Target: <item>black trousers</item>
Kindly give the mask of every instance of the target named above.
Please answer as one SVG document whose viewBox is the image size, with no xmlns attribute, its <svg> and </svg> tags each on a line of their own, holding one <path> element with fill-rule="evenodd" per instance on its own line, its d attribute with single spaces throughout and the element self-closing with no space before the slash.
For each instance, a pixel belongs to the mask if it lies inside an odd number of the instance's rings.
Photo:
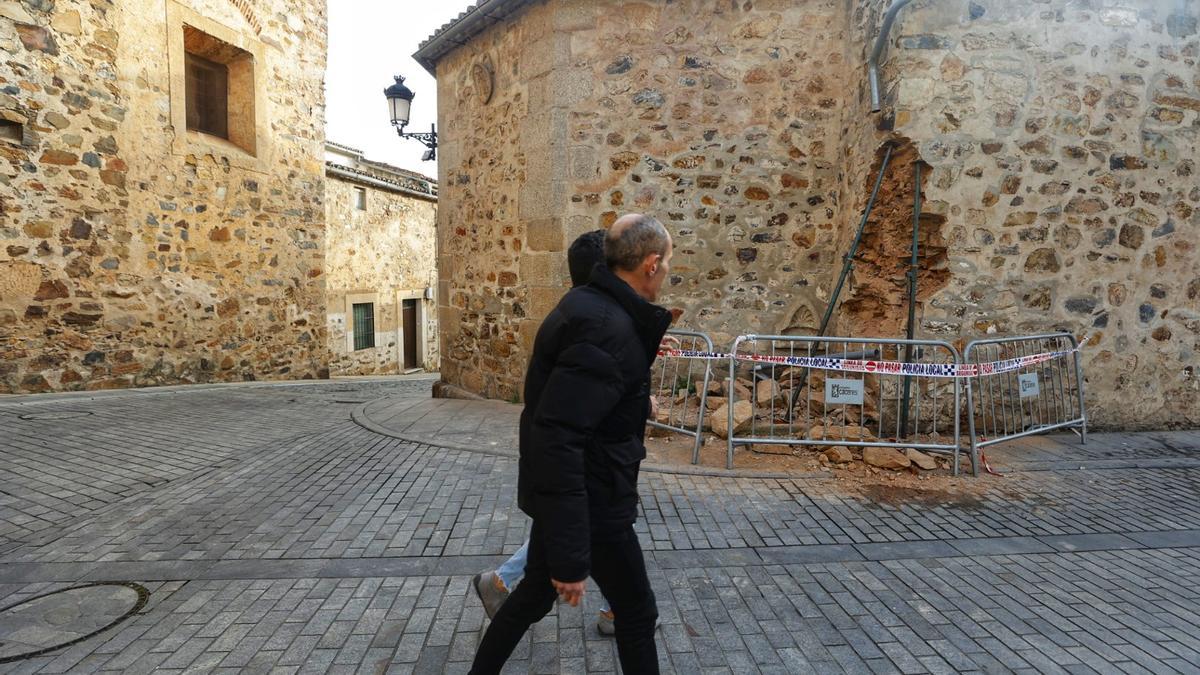
<svg viewBox="0 0 1200 675">
<path fill-rule="evenodd" d="M 609 602 L 615 617 L 615 635 L 622 671 L 630 675 L 657 674 L 659 670 L 655 640 L 656 602 L 648 580 L 643 554 L 633 529 L 630 525 L 625 531 L 613 539 L 593 540 L 591 544 L 591 575 Z M 540 620 L 551 610 L 558 595 L 551 583 L 545 555 L 545 543 L 536 519 L 531 530 L 528 560 L 524 578 L 497 612 L 481 642 L 470 672 L 475 675 L 498 673 L 530 626 Z"/>
</svg>

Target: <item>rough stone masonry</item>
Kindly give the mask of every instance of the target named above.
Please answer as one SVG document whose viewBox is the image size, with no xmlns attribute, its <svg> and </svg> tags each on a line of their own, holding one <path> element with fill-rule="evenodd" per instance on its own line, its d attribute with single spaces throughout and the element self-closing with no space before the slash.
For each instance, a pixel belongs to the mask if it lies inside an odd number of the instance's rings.
<svg viewBox="0 0 1200 675">
<path fill-rule="evenodd" d="M 323 264 L 324 248 L 323 83 L 326 20 L 324 0 L 56 0 L 0 0 L 0 199 L 0 391 L 23 392 L 225 380 L 316 377 L 326 373 Z M 184 52 L 228 63 L 229 139 L 188 130 Z"/>
<path fill-rule="evenodd" d="M 432 302 L 426 299 L 426 289 L 436 284 L 436 215 L 437 183 L 429 178 L 363 157 L 360 151 L 330 142 L 326 145 L 326 234 L 325 241 L 326 325 L 330 356 L 330 371 L 333 376 L 352 375 L 395 374 L 405 371 L 405 351 L 415 358 L 412 366 L 436 372 L 439 363 L 436 314 Z M 374 347 L 355 349 L 353 304 L 372 303 L 375 335 Z M 402 314 L 405 301 L 413 305 L 415 346 L 403 344 L 406 333 Z"/>
<path fill-rule="evenodd" d="M 1200 423 L 1200 258 L 1196 246 L 1200 215 L 1200 69 L 1197 1 L 919 0 L 902 11 L 883 58 L 884 111 L 870 113 L 865 64 L 887 2 L 740 1 L 511 0 L 503 23 L 463 22 L 449 29 L 462 46 L 432 41 L 416 54 L 438 74 L 441 128 L 439 250 L 443 377 L 449 383 L 496 398 L 515 398 L 534 329 L 565 290 L 565 243 L 631 209 L 652 212 L 669 225 L 677 241 L 676 264 L 665 300 L 681 317 L 676 325 L 708 331 L 721 346 L 740 333 L 813 333 L 870 190 L 882 142 L 895 139 L 900 145 L 831 334 L 898 336 L 903 324 L 914 162 L 925 163 L 918 335 L 959 342 L 977 337 L 1065 330 L 1094 336 L 1083 356 L 1090 418 L 1095 426 L 1128 428 L 1190 426 Z"/>
</svg>

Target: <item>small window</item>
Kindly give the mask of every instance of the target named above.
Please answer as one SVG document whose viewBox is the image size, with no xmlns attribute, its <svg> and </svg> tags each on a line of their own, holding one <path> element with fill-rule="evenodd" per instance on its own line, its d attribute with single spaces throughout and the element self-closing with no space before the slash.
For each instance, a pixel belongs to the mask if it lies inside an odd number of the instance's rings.
<svg viewBox="0 0 1200 675">
<path fill-rule="evenodd" d="M 354 187 L 354 201 L 356 210 L 366 210 L 366 200 L 367 198 L 365 188 L 359 187 Z"/>
<path fill-rule="evenodd" d="M 190 53 L 186 53 L 186 67 L 187 129 L 228 139 L 228 85 L 229 75 L 227 66 Z"/>
<path fill-rule="evenodd" d="M 19 144 L 23 142 L 23 125 L 13 120 L 0 118 L 0 139 Z"/>
<path fill-rule="evenodd" d="M 237 146 L 250 155 L 256 155 L 257 149 L 255 99 L 255 60 L 253 54 L 187 24 L 182 28 L 183 48 L 184 115 L 187 130 L 226 140 Z"/>
<path fill-rule="evenodd" d="M 375 347 L 375 337 L 373 303 L 354 303 L 353 308 L 354 336 L 354 347 L 355 351 Z"/>
</svg>

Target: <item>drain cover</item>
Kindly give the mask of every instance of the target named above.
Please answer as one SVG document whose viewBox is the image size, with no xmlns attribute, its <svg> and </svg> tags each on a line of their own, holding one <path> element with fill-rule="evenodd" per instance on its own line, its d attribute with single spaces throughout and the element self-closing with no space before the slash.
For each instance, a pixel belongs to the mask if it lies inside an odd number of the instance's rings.
<svg viewBox="0 0 1200 675">
<path fill-rule="evenodd" d="M 0 610 L 0 664 L 37 656 L 82 641 L 118 624 L 141 609 L 145 604 L 149 594 L 143 586 L 135 583 L 107 582 L 69 588 L 38 596 Z"/>
<path fill-rule="evenodd" d="M 34 420 L 61 420 L 82 417 L 94 414 L 87 411 L 49 411 L 51 412 L 32 413 L 21 415 L 20 419 L 29 421 Z"/>
</svg>

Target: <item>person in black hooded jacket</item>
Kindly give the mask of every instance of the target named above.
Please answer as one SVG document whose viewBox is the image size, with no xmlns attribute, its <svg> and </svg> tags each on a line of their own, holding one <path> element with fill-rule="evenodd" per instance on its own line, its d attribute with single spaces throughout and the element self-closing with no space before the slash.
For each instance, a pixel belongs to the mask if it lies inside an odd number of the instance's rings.
<svg viewBox="0 0 1200 675">
<path fill-rule="evenodd" d="M 658 673 L 658 664 L 654 633 L 657 610 L 634 526 L 637 513 L 637 484 L 647 417 L 650 411 L 650 367 L 672 318 L 667 310 L 653 304 L 669 271 L 672 245 L 669 233 L 656 219 L 632 213 L 614 222 L 605 241 L 606 265 L 596 265 L 589 284 L 569 291 L 539 328 L 525 380 L 525 405 L 520 421 L 518 505 L 533 520 L 525 578 L 499 609 L 479 646 L 471 673 L 498 673 L 530 625 L 550 611 L 557 596 L 575 607 L 581 601 L 588 574 L 597 582 L 615 614 L 615 633 L 622 669 L 628 673 Z"/>
</svg>

